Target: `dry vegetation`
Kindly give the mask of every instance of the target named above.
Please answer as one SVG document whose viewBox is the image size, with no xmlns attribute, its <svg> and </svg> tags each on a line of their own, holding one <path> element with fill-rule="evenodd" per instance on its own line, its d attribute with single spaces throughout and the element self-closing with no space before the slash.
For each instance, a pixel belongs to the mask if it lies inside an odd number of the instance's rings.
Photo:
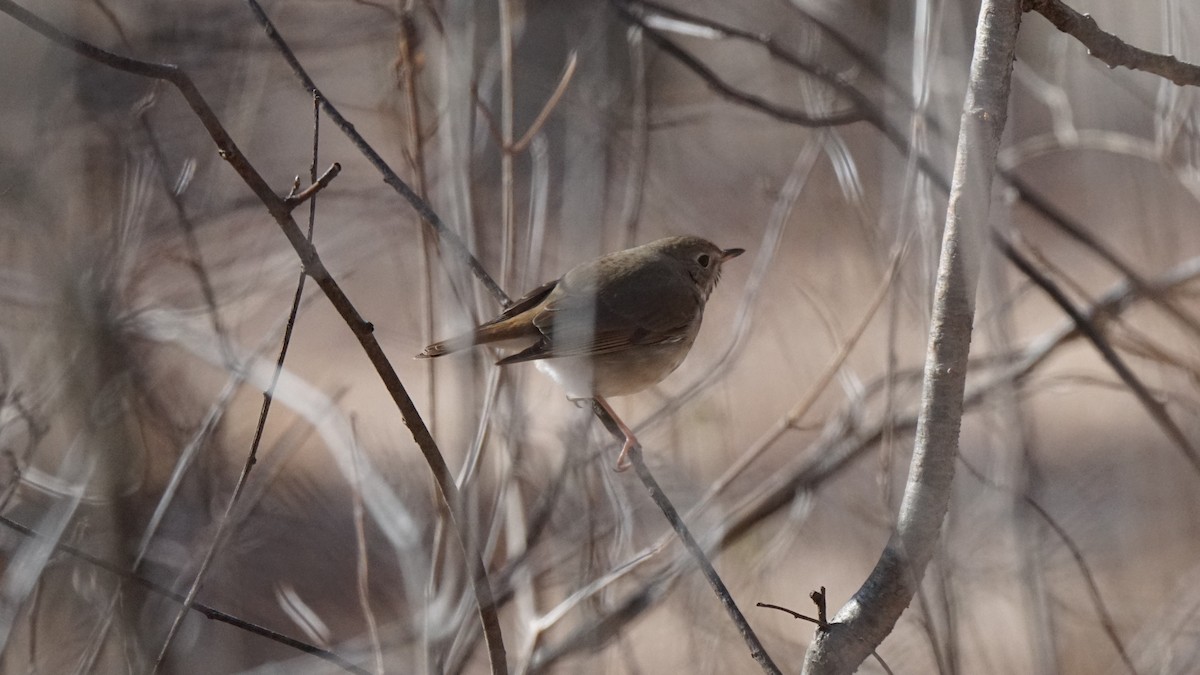
<svg viewBox="0 0 1200 675">
<path fill-rule="evenodd" d="M 24 4 L 56 28 L 119 55 L 181 67 L 274 197 L 255 192 L 236 156 L 227 161 L 176 87 L 86 59 L 16 21 L 7 0 L 0 15 L 0 498 L 0 671 L 7 673 L 475 673 L 496 670 L 480 630 L 479 594 L 492 594 L 512 673 L 759 672 L 737 628 L 643 484 L 658 479 L 777 666 L 799 672 L 814 627 L 757 602 L 817 615 L 808 593 L 825 586 L 831 616 L 866 579 L 893 530 L 909 470 L 949 185 L 978 9 L 947 2 L 739 2 L 735 3 L 294 1 L 263 6 L 309 77 L 379 156 L 373 164 L 325 111 L 314 131 L 314 102 L 246 3 L 83 0 Z M 1200 249 L 1197 79 L 1200 6 L 1184 0 L 1148 4 L 1097 1 L 1076 7 L 1127 42 L 1181 61 L 1136 56 L 1146 73 L 1107 66 L 1037 13 L 1024 14 L 988 223 L 974 223 L 981 262 L 957 472 L 942 533 L 914 601 L 876 652 L 895 673 L 1190 673 L 1200 655 Z M 430 362 L 410 358 L 426 345 L 497 311 L 480 271 L 513 297 L 587 258 L 669 234 L 696 234 L 748 253 L 727 266 L 693 353 L 664 384 L 614 403 L 646 445 L 637 473 L 612 472 L 618 442 L 531 366 L 494 369 L 485 351 Z M 430 434 L 425 436 L 394 385 L 379 376 L 386 355 Z M 1051 2 L 1028 2 L 1064 27 L 1075 20 Z M 333 283 L 371 326 L 347 322 Z M 282 370 L 276 370 L 295 297 L 298 301 Z M 381 162 L 405 183 L 400 191 L 381 182 Z M 433 451 L 445 458 L 441 490 L 430 469 Z M 310 226 L 320 270 L 298 234 Z M 313 276 L 298 292 L 303 258 Z"/>
</svg>

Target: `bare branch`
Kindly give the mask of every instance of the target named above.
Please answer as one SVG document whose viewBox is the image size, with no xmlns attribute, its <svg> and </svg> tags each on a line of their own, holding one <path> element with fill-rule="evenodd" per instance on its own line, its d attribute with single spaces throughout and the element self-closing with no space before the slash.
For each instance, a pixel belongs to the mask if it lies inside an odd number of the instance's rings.
<svg viewBox="0 0 1200 675">
<path fill-rule="evenodd" d="M 1178 60 L 1174 56 L 1154 53 L 1130 45 L 1115 35 L 1102 30 L 1090 15 L 1080 13 L 1059 0 L 1024 0 L 1024 11 L 1035 11 L 1045 17 L 1061 31 L 1074 37 L 1088 49 L 1089 53 L 1111 68 L 1123 67 L 1155 74 L 1181 86 L 1200 86 L 1200 66 Z"/>
<path fill-rule="evenodd" d="M 199 602 L 192 602 L 186 607 L 209 619 L 224 623 L 320 658 L 356 675 L 370 675 L 368 671 L 356 666 L 337 654 L 237 617 Z M 134 583 L 158 595 L 182 604 L 185 596 L 146 578 L 126 571 L 116 565 L 56 539 L 52 544 L 56 552 L 62 553 L 103 570 L 125 581 Z M 46 538 L 44 535 L 25 525 L 0 514 L 0 524 L 24 536 L 32 538 Z"/>
<path fill-rule="evenodd" d="M 926 361 L 924 387 L 909 478 L 894 532 L 874 570 L 851 600 L 838 613 L 827 631 L 819 631 L 805 656 L 804 673 L 851 673 L 888 634 L 911 601 L 934 551 L 948 504 L 958 448 L 982 237 L 989 213 L 996 156 L 1006 118 L 1020 8 L 1017 0 L 985 0 L 980 9 L 974 52 L 944 230 Z"/>
<path fill-rule="evenodd" d="M 314 196 L 320 191 L 329 185 L 332 181 L 341 171 L 341 164 L 334 162 L 327 171 L 314 181 L 306 188 L 298 192 L 294 190 L 285 198 L 285 203 L 291 208 L 295 208 Z"/>
<path fill-rule="evenodd" d="M 703 573 L 743 638 L 750 650 L 751 655 L 760 666 L 764 672 L 777 674 L 781 672 L 764 648 L 703 550 L 693 537 L 675 508 L 656 481 L 645 464 L 640 447 L 636 446 L 628 453 L 637 474 L 693 558 L 700 566 Z"/>
</svg>

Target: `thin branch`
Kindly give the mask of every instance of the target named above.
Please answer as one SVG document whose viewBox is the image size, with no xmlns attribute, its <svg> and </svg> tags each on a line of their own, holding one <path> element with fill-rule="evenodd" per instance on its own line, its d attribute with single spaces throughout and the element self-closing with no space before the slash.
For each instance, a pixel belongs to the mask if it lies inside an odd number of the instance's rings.
<svg viewBox="0 0 1200 675">
<path fill-rule="evenodd" d="M 695 561 L 699 564 L 704 575 L 749 648 L 751 655 L 764 672 L 777 674 L 781 673 L 761 643 L 703 550 L 693 537 L 686 525 L 645 464 L 640 447 L 635 445 L 629 455 L 638 476 Z"/>
<path fill-rule="evenodd" d="M 1036 11 L 1057 27 L 1061 31 L 1072 36 L 1087 48 L 1090 54 L 1103 62 L 1110 68 L 1123 67 L 1155 74 L 1181 86 L 1200 86 L 1200 66 L 1178 60 L 1174 56 L 1154 53 L 1130 45 L 1115 35 L 1102 30 L 1090 15 L 1080 13 L 1059 0 L 1023 0 L 1023 11 Z"/>
<path fill-rule="evenodd" d="M 544 125 L 553 111 L 557 106 L 573 78 L 577 65 L 577 51 L 572 51 L 569 56 L 563 72 L 556 87 L 523 136 L 509 147 L 505 148 L 506 152 L 518 154 L 524 151 Z"/>
<path fill-rule="evenodd" d="M 787 608 L 774 604 L 761 602 L 757 602 L 755 606 L 763 608 L 774 609 L 788 614 L 797 619 L 807 621 L 816 625 L 820 628 L 828 625 L 821 620 L 804 615 Z"/>
<path fill-rule="evenodd" d="M 1031 186 L 1013 171 L 1001 168 L 998 173 L 1016 190 L 1022 201 L 1048 220 L 1053 225 L 1073 239 L 1089 249 L 1128 279 L 1142 295 L 1151 299 L 1182 326 L 1191 332 L 1196 338 L 1200 340 L 1200 321 L 1180 309 L 1177 304 L 1168 298 L 1156 296 L 1147 281 L 1115 252 L 1105 245 L 1083 227 L 1075 222 Z"/>
<path fill-rule="evenodd" d="M 231 516 L 246 485 L 250 473 L 257 460 L 258 453 L 278 382 L 288 353 L 305 287 L 306 277 L 302 272 L 298 277 L 294 294 L 271 381 L 269 385 L 263 392 L 263 399 L 255 431 L 247 457 L 225 509 L 210 543 L 197 569 L 182 606 L 175 616 L 163 641 L 151 672 L 157 672 L 164 662 L 170 646 L 190 605 L 194 601 L 210 565 L 218 549 L 223 545 L 225 532 L 232 521 Z M 312 162 L 310 168 L 310 186 L 298 195 L 294 189 L 283 201 L 290 212 L 305 201 L 309 200 L 309 221 L 306 241 L 311 245 L 316 211 L 316 194 L 340 172 L 341 166 L 335 162 L 320 179 L 316 179 L 317 151 L 319 143 L 319 117 L 314 121 Z"/>
<path fill-rule="evenodd" d="M 118 70 L 171 83 L 178 90 L 213 140 L 221 157 L 226 160 L 268 210 L 299 257 L 307 274 L 313 278 L 358 340 L 397 407 L 433 474 L 443 501 L 448 507 L 464 557 L 471 569 L 470 580 L 476 599 L 494 673 L 506 673 L 507 669 L 499 623 L 484 565 L 467 531 L 463 504 L 444 459 L 408 393 L 373 334 L 374 327 L 364 319 L 326 268 L 317 251 L 306 238 L 293 218 L 287 205 L 243 155 L 187 73 L 173 65 L 145 62 L 117 55 L 70 36 L 9 0 L 0 0 L 0 10 L 47 38 L 88 58 Z M 275 41 L 282 42 L 256 2 L 249 2 Z M 425 208 L 434 220 L 438 216 L 413 193 L 410 202 Z M 322 98 L 327 115 L 333 108 Z M 339 114 L 335 119 L 345 123 Z"/>
<path fill-rule="evenodd" d="M 1062 290 L 1038 270 L 1003 237 L 994 233 L 993 239 L 998 247 L 1015 266 L 1049 296 L 1074 322 L 1080 333 L 1088 339 L 1118 376 L 1126 385 L 1171 441 L 1181 452 L 1196 471 L 1200 473 L 1200 454 L 1191 444 L 1183 432 L 1170 416 L 1165 407 L 1140 380 L 1124 362 L 1093 322 L 1084 317 Z"/>
<path fill-rule="evenodd" d="M 629 0 L 611 0 L 613 8 L 627 21 L 641 28 L 647 38 L 698 76 L 715 92 L 727 99 L 755 108 L 783 121 L 808 127 L 821 127 L 848 124 L 866 119 L 865 111 L 856 102 L 848 111 L 826 115 L 813 115 L 806 111 L 774 103 L 757 95 L 742 90 L 729 84 L 699 59 L 670 40 L 660 31 L 648 25 L 645 19 Z M 725 30 L 727 35 L 743 38 L 746 37 L 731 30 Z M 843 92 L 854 89 L 847 87 L 838 91 Z M 656 11 L 663 11 L 656 6 Z M 773 56 L 779 55 L 772 51 Z"/>
</svg>

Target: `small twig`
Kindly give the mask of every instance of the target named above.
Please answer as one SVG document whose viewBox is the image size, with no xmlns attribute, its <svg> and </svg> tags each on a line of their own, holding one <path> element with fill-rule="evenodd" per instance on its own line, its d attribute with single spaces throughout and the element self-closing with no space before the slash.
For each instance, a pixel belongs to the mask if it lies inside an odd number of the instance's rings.
<svg viewBox="0 0 1200 675">
<path fill-rule="evenodd" d="M 359 604 L 367 623 L 369 639 L 374 657 L 376 675 L 384 675 L 385 670 L 376 618 L 370 603 L 369 580 L 369 559 L 366 539 L 359 455 L 363 451 L 358 442 L 357 420 L 352 418 L 352 425 L 355 429 L 353 443 L 351 447 L 353 472 L 352 499 L 352 513 L 356 547 L 356 587 Z"/>
<path fill-rule="evenodd" d="M 341 172 L 341 164 L 336 162 L 331 165 L 329 169 L 306 188 L 300 192 L 296 192 L 295 187 L 284 199 L 285 205 L 290 209 L 294 209 L 315 195 L 330 184 L 333 179 Z"/>
<path fill-rule="evenodd" d="M 374 327 L 362 318 L 320 262 L 316 250 L 307 242 L 298 242 L 289 234 L 307 269 L 315 278 L 355 334 L 392 397 L 432 472 L 442 498 L 453 522 L 457 540 L 469 568 L 469 576 L 485 638 L 492 673 L 499 675 L 508 672 L 507 661 L 501 628 L 487 573 L 487 568 L 471 535 L 464 504 L 448 466 L 429 430 L 395 370 L 373 334 Z M 325 98 L 256 0 L 247 0 L 247 4 L 271 41 L 309 92 L 318 97 L 325 112 L 384 177 L 385 182 L 402 195 L 438 234 L 440 242 L 449 242 L 452 248 L 468 265 L 476 277 L 503 306 L 512 302 L 452 230 L 448 229 L 435 211 L 402 180 L 329 101 Z M 312 268 L 320 264 L 319 275 Z"/>
<path fill-rule="evenodd" d="M 755 606 L 781 611 L 788 614 L 794 618 L 816 624 L 818 631 L 828 630 L 826 594 L 826 589 L 823 585 L 819 591 L 810 592 L 809 597 L 817 605 L 818 613 L 818 618 L 810 617 L 785 607 L 769 603 L 759 602 Z M 871 653 L 886 673 L 892 675 L 893 671 L 874 649 Z"/>
<path fill-rule="evenodd" d="M 810 598 L 818 608 L 818 628 L 822 630 L 827 630 L 829 625 L 827 614 L 827 598 L 826 589 L 823 585 L 819 590 L 810 592 Z"/>
<path fill-rule="evenodd" d="M 761 602 L 757 602 L 755 606 L 764 608 L 773 609 L 784 612 L 790 615 L 794 618 L 816 624 L 819 629 L 823 629 L 826 625 L 821 619 L 813 618 L 799 613 L 787 608 L 774 604 Z M 814 597 L 817 593 L 815 590 L 809 597 Z"/>
<path fill-rule="evenodd" d="M 479 95 L 477 83 L 472 82 L 470 89 L 472 97 L 487 126 L 493 139 L 503 152 L 510 155 L 521 154 L 530 144 L 544 125 L 564 94 L 573 76 L 577 66 L 577 53 L 572 51 L 565 66 L 564 71 L 556 87 L 533 122 L 519 140 L 512 142 L 506 141 L 506 136 L 491 110 Z"/>
<path fill-rule="evenodd" d="M 250 473 L 256 462 L 266 423 L 272 406 L 275 389 L 282 371 L 296 323 L 307 277 L 302 271 L 298 278 L 270 385 L 263 392 L 263 399 L 255 431 L 246 461 L 207 550 L 196 572 L 182 607 L 176 614 L 164 639 L 152 670 L 156 673 L 165 661 L 166 655 L 188 607 L 194 601 L 209 566 L 223 542 L 224 533 L 231 521 L 231 516 L 244 489 Z M 317 151 L 319 144 L 319 117 L 314 119 L 312 161 L 310 167 L 310 179 L 313 183 L 299 195 L 293 194 L 283 200 L 289 213 L 306 200 L 310 200 L 307 243 L 311 246 L 315 218 L 316 194 L 340 172 L 340 164 L 334 163 L 320 179 L 316 179 Z"/>
<path fill-rule="evenodd" d="M 1089 249 L 1128 279 L 1139 292 L 1159 305 L 1164 311 L 1200 340 L 1200 321 L 1185 312 L 1172 300 L 1156 294 L 1142 275 L 1107 246 L 1083 227 L 1074 221 L 1020 177 L 1014 171 L 1001 168 L 998 173 L 1017 191 L 1023 202 L 1045 218 L 1062 232 Z"/>
<path fill-rule="evenodd" d="M 1178 60 L 1174 56 L 1150 52 L 1130 45 L 1115 35 L 1102 30 L 1090 15 L 1080 13 L 1059 0 L 1023 0 L 1023 11 L 1036 11 L 1056 26 L 1059 30 L 1072 36 L 1087 48 L 1090 54 L 1103 62 L 1110 68 L 1123 67 L 1155 74 L 1181 86 L 1200 86 L 1200 66 Z"/>
</svg>

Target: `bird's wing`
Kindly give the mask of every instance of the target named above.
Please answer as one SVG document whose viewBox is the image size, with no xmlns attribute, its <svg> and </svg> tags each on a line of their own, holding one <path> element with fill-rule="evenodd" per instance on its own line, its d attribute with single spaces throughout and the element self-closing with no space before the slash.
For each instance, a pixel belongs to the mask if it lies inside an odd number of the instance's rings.
<svg viewBox="0 0 1200 675">
<path fill-rule="evenodd" d="M 669 265 L 651 264 L 615 266 L 609 256 L 569 271 L 550 293 L 533 321 L 544 337 L 530 348 L 501 360 L 502 364 L 548 358 L 609 353 L 640 345 L 662 344 L 686 339 L 704 304 L 693 282 Z"/>
</svg>

